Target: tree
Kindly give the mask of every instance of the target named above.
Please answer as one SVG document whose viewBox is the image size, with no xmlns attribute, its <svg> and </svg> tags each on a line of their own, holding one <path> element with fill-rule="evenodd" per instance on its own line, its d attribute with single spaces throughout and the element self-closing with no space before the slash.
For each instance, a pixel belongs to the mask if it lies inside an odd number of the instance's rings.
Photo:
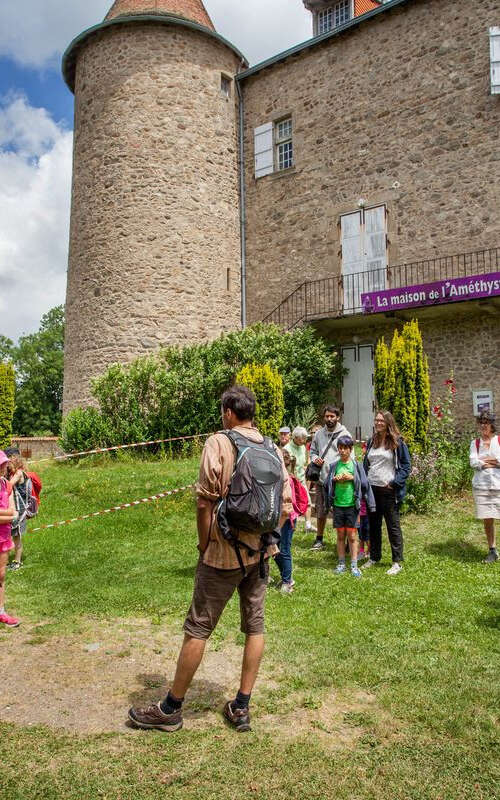
<svg viewBox="0 0 500 800">
<path fill-rule="evenodd" d="M 262 434 L 273 439 L 277 439 L 280 426 L 282 425 L 285 408 L 283 390 L 283 380 L 278 371 L 273 369 L 267 364 L 261 365 L 253 363 L 244 366 L 236 376 L 235 383 L 245 386 L 253 391 L 256 397 L 256 405 L 255 424 Z"/>
<path fill-rule="evenodd" d="M 15 381 L 14 376 L 14 369 L 12 363 L 0 363 L 0 450 L 10 446 L 12 433 L 12 424 L 14 409 Z"/>
<path fill-rule="evenodd" d="M 429 421 L 430 384 L 427 358 L 424 352 L 421 334 L 417 320 L 405 324 L 401 334 L 395 329 L 390 349 L 385 343 L 383 337 L 377 344 L 375 356 L 375 389 L 377 402 L 380 408 L 388 410 L 392 412 L 409 446 L 424 447 L 426 440 Z"/>
<path fill-rule="evenodd" d="M 64 336 L 64 306 L 58 306 L 43 315 L 38 332 L 20 337 L 18 345 L 14 347 L 6 337 L 0 337 L 0 354 L 11 346 L 10 353 L 14 366 L 16 378 L 16 391 L 13 427 L 16 434 L 27 436 L 46 434 L 58 435 L 61 422 L 61 410 L 63 378 Z"/>
</svg>

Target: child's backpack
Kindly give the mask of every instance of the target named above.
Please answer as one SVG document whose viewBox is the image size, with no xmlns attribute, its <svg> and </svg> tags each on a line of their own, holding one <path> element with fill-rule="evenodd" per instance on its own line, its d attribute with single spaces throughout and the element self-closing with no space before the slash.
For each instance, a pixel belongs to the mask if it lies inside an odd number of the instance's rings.
<svg viewBox="0 0 500 800">
<path fill-rule="evenodd" d="M 278 529 L 281 515 L 283 482 L 282 462 L 271 440 L 265 436 L 262 443 L 254 442 L 233 430 L 223 432 L 230 440 L 236 451 L 235 466 L 227 495 L 220 501 L 217 512 L 219 528 L 224 538 L 231 543 L 235 550 L 241 570 L 246 574 L 240 551 L 243 546 L 252 556 L 260 551 L 260 575 L 264 579 L 264 556 L 269 545 L 279 543 L 280 535 Z M 260 534 L 260 546 L 257 550 L 236 537 L 232 530 Z"/>
<path fill-rule="evenodd" d="M 15 523 L 14 527 L 19 527 L 22 522 L 35 516 L 38 512 L 38 504 L 32 492 L 32 481 L 24 472 L 25 478 L 23 484 L 14 486 L 14 500 L 16 509 L 18 513 L 18 518 Z"/>
<path fill-rule="evenodd" d="M 33 472 L 26 472 L 27 477 L 31 479 L 32 485 L 32 497 L 36 500 L 37 506 L 37 512 L 41 501 L 42 483 L 41 479 L 37 473 Z"/>
<path fill-rule="evenodd" d="M 293 482 L 295 498 L 292 502 L 295 512 L 300 516 L 305 514 L 309 505 L 309 497 L 306 489 L 300 481 L 294 476 L 290 474 L 290 480 Z"/>
</svg>

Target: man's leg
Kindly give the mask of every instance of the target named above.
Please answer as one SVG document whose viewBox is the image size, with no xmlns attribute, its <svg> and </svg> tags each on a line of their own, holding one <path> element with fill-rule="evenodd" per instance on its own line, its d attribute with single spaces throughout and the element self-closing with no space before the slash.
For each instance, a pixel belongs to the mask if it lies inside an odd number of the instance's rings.
<svg viewBox="0 0 500 800">
<path fill-rule="evenodd" d="M 257 677 L 264 650 L 265 643 L 263 634 L 248 634 L 246 637 L 243 658 L 240 687 L 240 693 L 247 696 L 251 694 Z"/>
<path fill-rule="evenodd" d="M 183 644 L 178 658 L 175 675 L 171 690 L 174 699 L 182 701 L 194 677 L 203 657 L 206 644 L 206 640 L 194 638 L 185 633 Z"/>
<path fill-rule="evenodd" d="M 316 487 L 316 507 L 317 529 L 316 539 L 311 549 L 314 550 L 322 550 L 324 547 L 323 541 L 324 533 L 328 516 L 328 512 L 324 495 L 323 485 L 317 482 Z"/>
<path fill-rule="evenodd" d="M 346 530 L 343 526 L 342 528 L 338 527 L 337 530 L 337 544 L 338 560 L 338 564 L 334 571 L 336 574 L 344 573 L 346 568 L 345 566 L 346 548 L 345 544 Z"/>
</svg>

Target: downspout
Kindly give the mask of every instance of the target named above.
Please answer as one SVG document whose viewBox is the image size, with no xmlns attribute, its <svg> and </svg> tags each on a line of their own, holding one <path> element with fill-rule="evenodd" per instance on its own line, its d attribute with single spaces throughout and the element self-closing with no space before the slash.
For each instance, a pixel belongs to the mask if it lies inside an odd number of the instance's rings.
<svg viewBox="0 0 500 800">
<path fill-rule="evenodd" d="M 241 325 L 242 329 L 246 328 L 247 322 L 246 295 L 246 211 L 244 159 L 244 106 L 243 97 L 237 75 L 235 80 L 239 102 L 239 159 L 240 183 L 239 190 L 240 212 L 240 231 L 241 253 Z"/>
</svg>

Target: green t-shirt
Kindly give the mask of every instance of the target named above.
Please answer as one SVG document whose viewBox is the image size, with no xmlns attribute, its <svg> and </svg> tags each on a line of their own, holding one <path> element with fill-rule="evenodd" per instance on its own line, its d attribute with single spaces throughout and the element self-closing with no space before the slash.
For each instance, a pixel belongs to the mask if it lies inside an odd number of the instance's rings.
<svg viewBox="0 0 500 800">
<path fill-rule="evenodd" d="M 307 458 L 307 451 L 305 445 L 298 445 L 292 440 L 284 447 L 296 460 L 295 475 L 301 483 L 305 483 L 305 473 Z"/>
<path fill-rule="evenodd" d="M 341 507 L 351 507 L 355 505 L 354 480 L 349 481 L 335 482 L 334 505 Z M 339 460 L 336 466 L 335 475 L 336 476 L 346 473 L 354 476 L 354 464 L 352 460 L 350 460 L 346 463 Z"/>
</svg>

